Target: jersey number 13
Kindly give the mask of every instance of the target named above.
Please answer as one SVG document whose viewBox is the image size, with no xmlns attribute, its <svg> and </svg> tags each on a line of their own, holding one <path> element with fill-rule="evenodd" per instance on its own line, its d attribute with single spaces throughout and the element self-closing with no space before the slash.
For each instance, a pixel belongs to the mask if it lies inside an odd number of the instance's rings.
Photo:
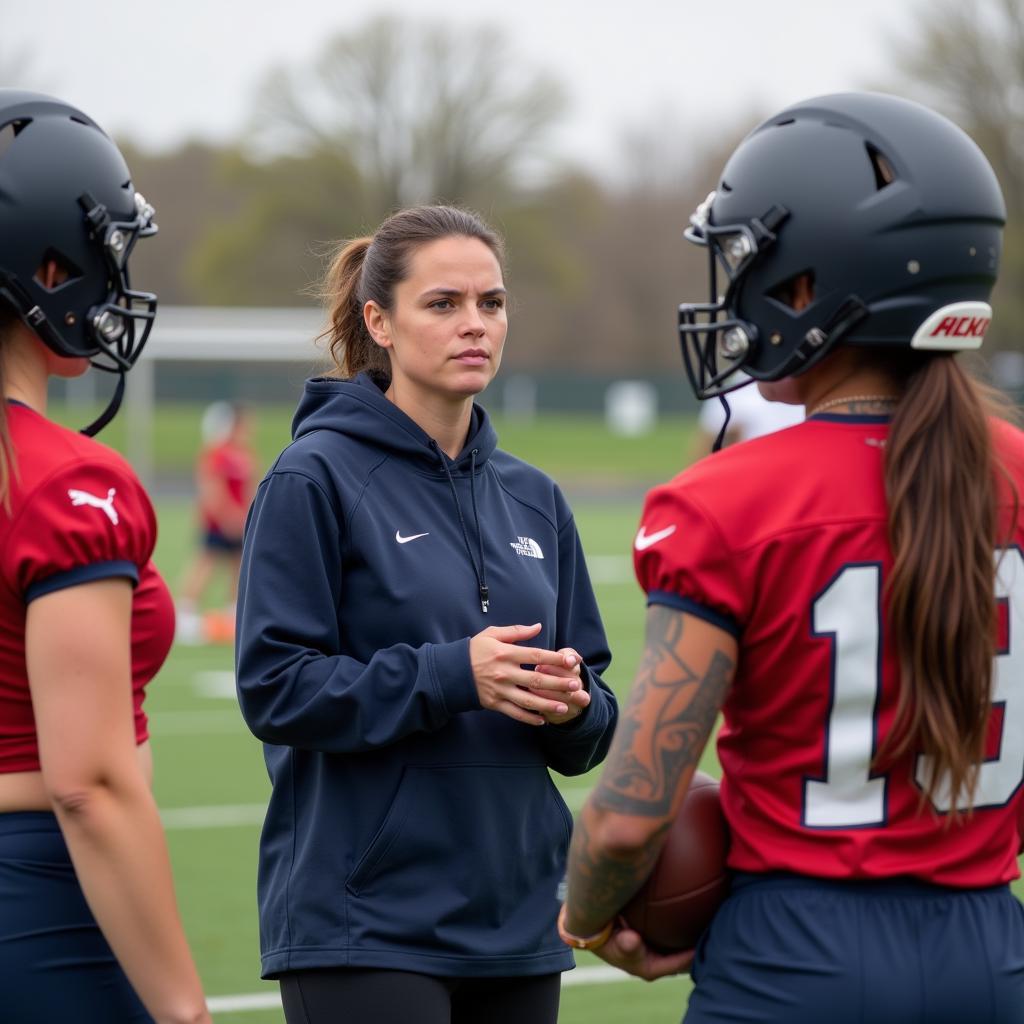
<svg viewBox="0 0 1024 1024">
<path fill-rule="evenodd" d="M 877 563 L 846 565 L 812 604 L 812 635 L 831 639 L 831 700 L 825 734 L 825 778 L 804 780 L 804 826 L 835 829 L 884 826 L 886 819 L 888 774 L 872 774 L 871 763 L 878 747 L 878 719 L 881 678 L 881 568 Z M 981 764 L 974 799 L 975 808 L 1005 804 L 1024 780 L 1024 693 L 1020 692 L 1024 675 L 1024 653 L 1012 642 L 1017 624 L 1024 626 L 1024 557 L 1018 548 L 997 552 L 996 598 L 1008 603 L 1010 643 L 995 658 L 993 677 L 993 709 L 1003 711 L 998 757 Z M 946 781 L 940 781 L 933 804 L 938 812 L 949 812 L 954 804 Z M 918 756 L 914 780 L 924 788 L 931 773 L 930 757 Z"/>
</svg>

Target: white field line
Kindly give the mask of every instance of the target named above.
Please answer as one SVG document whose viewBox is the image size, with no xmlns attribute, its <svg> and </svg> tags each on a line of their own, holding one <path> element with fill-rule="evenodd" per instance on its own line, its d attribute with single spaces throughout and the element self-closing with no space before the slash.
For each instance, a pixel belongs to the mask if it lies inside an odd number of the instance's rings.
<svg viewBox="0 0 1024 1024">
<path fill-rule="evenodd" d="M 282 1008 L 280 996 L 277 992 L 247 994 L 210 997 L 207 1003 L 211 1013 L 234 1013 L 258 1010 Z M 610 966 L 593 966 L 581 968 L 562 974 L 562 986 L 567 987 L 641 980 Z"/>
<path fill-rule="evenodd" d="M 235 673 L 231 670 L 209 670 L 197 672 L 193 679 L 193 690 L 201 696 L 208 698 L 237 700 L 235 680 Z"/>
<path fill-rule="evenodd" d="M 268 1009 L 282 1009 L 282 1004 L 279 992 L 271 992 L 209 997 L 207 1001 L 208 1008 L 212 1014 L 225 1013 L 236 1013 Z"/>
<path fill-rule="evenodd" d="M 168 830 L 187 830 L 262 825 L 266 811 L 266 804 L 212 805 L 161 809 L 160 813 L 164 828 Z"/>
<path fill-rule="evenodd" d="M 621 584 L 633 582 L 634 576 L 632 558 L 627 555 L 594 555 L 586 557 L 586 563 L 592 582 L 596 584 Z"/>
</svg>

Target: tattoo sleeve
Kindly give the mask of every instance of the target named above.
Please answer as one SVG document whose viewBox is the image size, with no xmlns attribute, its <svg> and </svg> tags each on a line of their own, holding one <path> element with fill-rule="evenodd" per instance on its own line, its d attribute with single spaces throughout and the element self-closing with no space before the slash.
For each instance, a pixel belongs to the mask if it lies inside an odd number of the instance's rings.
<svg viewBox="0 0 1024 1024">
<path fill-rule="evenodd" d="M 689 778 L 699 761 L 727 692 L 734 671 L 735 642 L 724 633 L 677 610 L 654 604 L 648 611 L 644 654 L 626 707 L 622 714 L 602 776 L 577 821 L 569 857 L 569 921 L 585 935 L 598 930 L 628 902 L 650 872 L 681 796 L 681 784 Z M 597 837 L 600 823 L 613 815 L 643 820 L 648 839 L 642 848 L 616 852 L 607 848 Z"/>
</svg>

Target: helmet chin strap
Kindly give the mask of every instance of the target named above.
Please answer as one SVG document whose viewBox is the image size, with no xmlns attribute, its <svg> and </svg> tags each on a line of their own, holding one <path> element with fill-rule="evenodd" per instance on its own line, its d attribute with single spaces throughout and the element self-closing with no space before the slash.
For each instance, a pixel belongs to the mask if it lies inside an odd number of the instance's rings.
<svg viewBox="0 0 1024 1024">
<path fill-rule="evenodd" d="M 113 395 L 107 406 L 97 419 L 80 430 L 81 434 L 91 437 L 100 432 L 115 416 L 121 404 L 125 388 L 125 370 L 119 370 L 118 381 Z"/>
<path fill-rule="evenodd" d="M 719 451 L 722 447 L 728 428 L 731 416 L 731 409 L 726 397 L 725 393 L 717 396 L 722 406 L 724 413 L 724 419 L 719 432 L 712 446 L 712 453 Z"/>
</svg>

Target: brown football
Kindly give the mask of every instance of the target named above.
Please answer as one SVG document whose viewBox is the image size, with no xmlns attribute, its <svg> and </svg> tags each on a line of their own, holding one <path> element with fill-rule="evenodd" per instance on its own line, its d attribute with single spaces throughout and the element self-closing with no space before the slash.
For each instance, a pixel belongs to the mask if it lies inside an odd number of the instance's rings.
<svg viewBox="0 0 1024 1024">
<path fill-rule="evenodd" d="M 662 951 L 692 950 L 729 891 L 729 881 L 726 864 L 729 840 L 726 824 L 720 807 L 718 782 L 707 774 L 697 771 L 694 776 L 678 813 L 669 830 L 665 844 L 648 879 L 622 911 L 625 921 L 642 936 L 648 945 Z"/>
</svg>

